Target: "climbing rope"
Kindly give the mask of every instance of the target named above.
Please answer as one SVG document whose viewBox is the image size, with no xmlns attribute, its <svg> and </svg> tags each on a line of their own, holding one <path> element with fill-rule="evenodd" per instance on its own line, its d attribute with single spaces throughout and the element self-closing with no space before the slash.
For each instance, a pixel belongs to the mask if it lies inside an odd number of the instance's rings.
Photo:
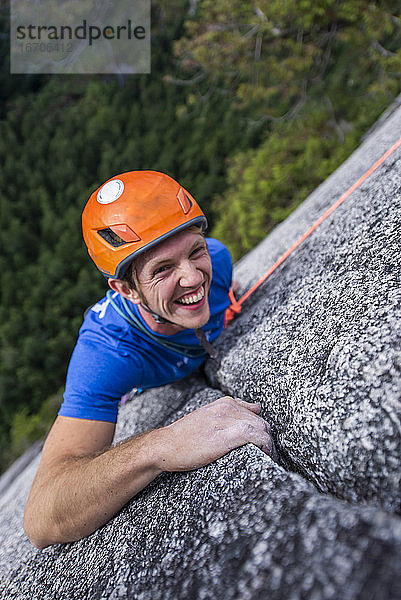
<svg viewBox="0 0 401 600">
<path fill-rule="evenodd" d="M 262 283 L 268 279 L 272 274 L 328 217 L 357 189 L 361 186 L 363 182 L 385 162 L 385 160 L 401 146 L 401 137 L 354 183 L 305 233 L 273 264 L 273 265 L 251 288 L 244 293 L 239 300 L 235 299 L 233 291 L 230 289 L 229 296 L 232 304 L 226 309 L 225 316 L 225 328 L 229 324 L 234 317 L 241 312 L 243 303 L 259 288 Z"/>
</svg>

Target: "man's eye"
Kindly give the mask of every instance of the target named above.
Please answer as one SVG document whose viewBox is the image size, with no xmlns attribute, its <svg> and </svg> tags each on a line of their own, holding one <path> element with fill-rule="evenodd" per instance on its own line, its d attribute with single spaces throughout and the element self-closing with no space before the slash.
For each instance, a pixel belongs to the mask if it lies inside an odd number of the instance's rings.
<svg viewBox="0 0 401 600">
<path fill-rule="evenodd" d="M 154 271 L 154 275 L 160 274 L 166 271 L 170 268 L 168 265 L 166 265 L 158 268 Z"/>
<path fill-rule="evenodd" d="M 201 246 L 193 250 L 193 251 L 190 256 L 192 257 L 196 257 L 196 256 L 201 254 L 204 250 L 205 252 L 205 247 Z"/>
</svg>

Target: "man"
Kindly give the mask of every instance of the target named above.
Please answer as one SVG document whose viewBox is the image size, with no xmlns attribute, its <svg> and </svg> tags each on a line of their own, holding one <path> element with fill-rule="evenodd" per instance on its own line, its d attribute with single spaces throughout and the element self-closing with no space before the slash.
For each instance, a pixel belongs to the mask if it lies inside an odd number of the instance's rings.
<svg viewBox="0 0 401 600">
<path fill-rule="evenodd" d="M 150 171 L 138 171 L 117 175 L 92 194 L 83 212 L 83 232 L 89 253 L 99 269 L 107 277 L 110 288 L 106 298 L 91 309 L 86 316 L 69 367 L 63 405 L 45 443 L 40 464 L 25 508 L 24 528 L 32 543 L 39 548 L 80 539 L 103 525 L 134 496 L 162 472 L 192 470 L 210 463 L 235 448 L 251 442 L 270 454 L 274 452 L 268 424 L 259 415 L 261 406 L 225 396 L 171 424 L 134 437 L 115 447 L 111 447 L 120 398 L 133 388 L 151 388 L 175 381 L 191 373 L 203 362 L 212 342 L 222 331 L 232 268 L 228 250 L 217 240 L 204 240 L 203 231 L 207 225 L 206 218 L 192 196 L 168 175 Z"/>
</svg>

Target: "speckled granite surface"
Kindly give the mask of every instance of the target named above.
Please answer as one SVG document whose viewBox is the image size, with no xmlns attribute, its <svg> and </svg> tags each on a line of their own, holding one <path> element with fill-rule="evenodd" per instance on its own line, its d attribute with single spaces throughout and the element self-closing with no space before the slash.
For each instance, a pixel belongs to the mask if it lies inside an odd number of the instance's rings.
<svg viewBox="0 0 401 600">
<path fill-rule="evenodd" d="M 9 600 L 41 599 L 236 600 L 278 599 L 397 600 L 401 597 L 401 533 L 400 502 L 401 407 L 400 309 L 401 151 L 397 151 L 261 288 L 217 343 L 221 358 L 207 363 L 205 370 L 178 384 L 145 393 L 127 403 L 120 411 L 116 440 L 169 422 L 225 393 L 263 402 L 263 415 L 271 422 L 281 452 L 278 465 L 252 445 L 240 448 L 210 465 L 190 473 L 161 475 L 100 530 L 83 540 L 38 551 L 31 547 L 21 528 L 23 508 L 39 457 L 34 453 L 8 474 L 7 485 L 0 486 L 0 597 Z M 300 234 L 401 135 L 401 109 L 397 110 L 368 136 L 363 146 L 282 225 L 235 267 L 242 289 L 254 282 Z"/>
<path fill-rule="evenodd" d="M 401 160 L 399 152 L 382 167 L 334 213 L 258 291 L 246 307 L 244 314 L 238 318 L 219 340 L 217 347 L 223 357 L 219 366 L 210 361 L 207 367 L 208 378 L 216 387 L 248 400 L 263 399 L 265 415 L 275 427 L 279 441 L 295 468 L 324 491 L 353 502 L 370 502 L 393 512 L 400 512 L 401 399 L 401 286 L 400 282 L 401 218 Z"/>
</svg>

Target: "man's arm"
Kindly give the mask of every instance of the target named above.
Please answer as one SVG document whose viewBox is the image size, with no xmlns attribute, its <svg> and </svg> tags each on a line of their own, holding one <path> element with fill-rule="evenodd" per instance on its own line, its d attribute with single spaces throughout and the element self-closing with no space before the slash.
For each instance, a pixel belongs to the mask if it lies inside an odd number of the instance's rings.
<svg viewBox="0 0 401 600">
<path fill-rule="evenodd" d="M 24 528 L 32 543 L 40 549 L 52 544 L 74 541 L 90 534 L 105 523 L 123 507 L 128 501 L 164 471 L 185 471 L 195 469 L 210 463 L 235 448 L 250 442 L 261 448 L 268 454 L 274 454 L 274 447 L 267 422 L 258 416 L 261 406 L 228 397 L 224 397 L 198 409 L 168 426 L 136 436 L 115 447 L 110 449 L 115 427 L 113 423 L 58 417 L 50 432 L 43 449 L 42 458 L 25 508 Z"/>
</svg>

